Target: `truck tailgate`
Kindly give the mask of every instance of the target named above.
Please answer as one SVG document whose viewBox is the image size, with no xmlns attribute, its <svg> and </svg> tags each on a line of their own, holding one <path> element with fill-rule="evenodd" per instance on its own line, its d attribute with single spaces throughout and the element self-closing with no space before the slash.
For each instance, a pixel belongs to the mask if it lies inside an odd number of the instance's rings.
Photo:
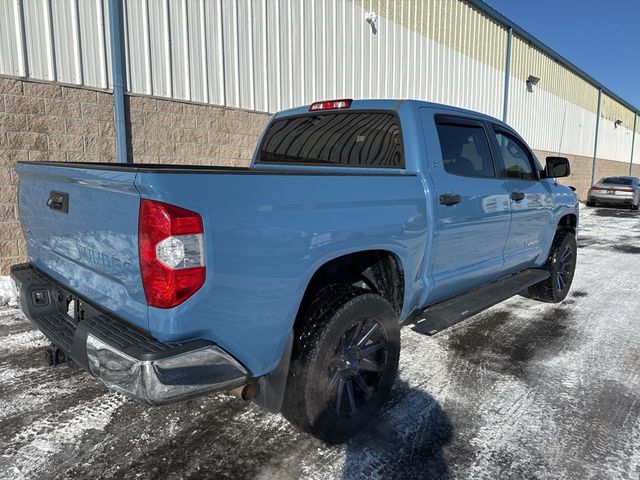
<svg viewBox="0 0 640 480">
<path fill-rule="evenodd" d="M 30 262 L 62 284 L 133 324 L 146 329 L 148 325 L 147 308 L 140 272 L 137 235 L 140 196 L 135 186 L 136 171 L 120 171 L 105 169 L 87 169 L 80 167 L 27 164 L 18 164 L 16 170 L 19 176 L 19 201 L 20 215 Z"/>
</svg>

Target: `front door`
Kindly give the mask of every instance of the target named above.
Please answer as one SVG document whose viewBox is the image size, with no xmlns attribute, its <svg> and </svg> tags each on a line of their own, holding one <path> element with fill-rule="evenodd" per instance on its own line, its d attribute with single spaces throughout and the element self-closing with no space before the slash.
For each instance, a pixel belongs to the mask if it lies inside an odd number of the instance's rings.
<svg viewBox="0 0 640 480">
<path fill-rule="evenodd" d="M 504 180 L 498 177 L 496 165 L 493 159 L 486 125 L 479 120 L 450 116 L 436 116 L 435 129 L 437 135 L 426 135 L 425 138 L 439 138 L 439 151 L 430 150 L 432 160 L 429 171 L 437 194 L 428 201 L 435 201 L 436 235 L 430 270 L 434 288 L 427 302 L 433 303 L 456 295 L 498 277 L 503 267 L 503 252 L 510 227 L 511 213 L 508 194 Z M 427 117 L 432 113 L 425 109 L 422 113 L 424 126 L 433 125 L 433 119 Z"/>
<path fill-rule="evenodd" d="M 542 237 L 556 230 L 549 226 L 553 220 L 553 200 L 549 185 L 540 179 L 540 168 L 535 158 L 524 142 L 513 133 L 497 125 L 493 125 L 493 133 L 494 149 L 497 153 L 499 175 L 503 177 L 508 191 L 512 213 L 511 227 L 504 251 L 505 273 L 510 273 L 534 266 L 544 260 L 547 252 L 542 250 L 543 245 L 549 245 L 550 240 Z"/>
</svg>

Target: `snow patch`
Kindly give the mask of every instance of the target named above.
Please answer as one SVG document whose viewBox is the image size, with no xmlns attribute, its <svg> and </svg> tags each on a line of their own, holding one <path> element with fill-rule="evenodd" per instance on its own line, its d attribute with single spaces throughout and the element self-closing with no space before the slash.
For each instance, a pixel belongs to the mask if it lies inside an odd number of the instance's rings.
<svg viewBox="0 0 640 480">
<path fill-rule="evenodd" d="M 38 330 L 30 330 L 28 331 L 22 332 L 6 336 L 3 338 L 2 347 L 2 353 L 4 354 L 18 352 L 23 352 L 27 350 L 47 346 L 49 343 L 45 336 Z"/>
<path fill-rule="evenodd" d="M 18 305 L 17 298 L 17 292 L 13 283 L 9 276 L 0 276 L 0 306 L 9 306 L 14 307 Z"/>
<path fill-rule="evenodd" d="M 111 393 L 95 399 L 88 403 L 78 405 L 62 412 L 48 416 L 33 423 L 17 434 L 8 442 L 9 446 L 3 451 L 3 456 L 13 456 L 13 465 L 5 472 L 0 472 L 0 477 L 7 478 L 32 478 L 33 474 L 41 470 L 44 465 L 48 463 L 50 458 L 60 452 L 68 445 L 77 445 L 84 434 L 93 429 L 102 431 L 110 422 L 113 415 L 119 407 L 127 401 L 123 394 Z"/>
</svg>

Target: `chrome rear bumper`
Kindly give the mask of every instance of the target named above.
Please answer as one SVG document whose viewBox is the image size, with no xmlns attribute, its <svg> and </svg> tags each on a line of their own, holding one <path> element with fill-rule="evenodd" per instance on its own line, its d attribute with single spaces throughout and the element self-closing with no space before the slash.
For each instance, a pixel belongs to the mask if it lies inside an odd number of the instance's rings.
<svg viewBox="0 0 640 480">
<path fill-rule="evenodd" d="M 214 345 L 204 347 L 155 360 L 140 360 L 126 354 L 90 333 L 86 341 L 86 351 L 89 369 L 92 374 L 110 388 L 151 404 L 162 404 L 197 396 L 204 393 L 231 389 L 247 383 L 247 371 L 225 351 Z"/>
<path fill-rule="evenodd" d="M 208 340 L 196 340 L 180 343 L 161 342 L 117 317 L 98 309 L 29 264 L 22 264 L 11 267 L 11 277 L 15 282 L 22 311 L 48 338 L 70 358 L 105 384 L 109 388 L 150 404 L 164 404 L 200 395 L 204 393 L 233 389 L 250 381 L 250 374 L 239 362 L 221 348 Z M 85 318 L 75 321 L 66 314 L 67 302 L 69 298 L 78 299 L 81 303 Z"/>
</svg>

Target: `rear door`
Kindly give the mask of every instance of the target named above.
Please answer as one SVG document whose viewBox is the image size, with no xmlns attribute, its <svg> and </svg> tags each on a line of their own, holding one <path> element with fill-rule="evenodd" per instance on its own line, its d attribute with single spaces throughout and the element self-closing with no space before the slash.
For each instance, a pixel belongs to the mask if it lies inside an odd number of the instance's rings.
<svg viewBox="0 0 640 480">
<path fill-rule="evenodd" d="M 546 253 L 542 247 L 550 244 L 549 236 L 554 234 L 555 230 L 553 219 L 553 204 L 552 191 L 546 180 L 540 180 L 539 167 L 533 154 L 524 142 L 514 133 L 498 125 L 493 124 L 492 142 L 497 155 L 499 175 L 503 178 L 509 195 L 509 201 L 512 213 L 511 227 L 504 251 L 505 274 L 533 266 L 539 260 L 546 261 Z"/>
<path fill-rule="evenodd" d="M 26 238 L 29 261 L 63 285 L 142 328 L 147 328 L 147 308 L 140 273 L 137 236 L 140 197 L 134 185 L 136 170 L 90 167 L 19 163 L 16 168 L 19 176 L 19 204 L 21 224 Z"/>
<path fill-rule="evenodd" d="M 503 251 L 508 234 L 511 216 L 508 195 L 502 179 L 497 178 L 487 130 L 484 122 L 469 118 L 448 116 L 435 116 L 435 134 L 426 134 L 426 139 L 437 139 L 440 148 L 436 151 L 428 146 L 429 151 L 435 153 L 430 168 L 430 175 L 436 190 L 435 205 L 437 234 L 431 264 L 431 272 L 434 288 L 430 302 L 441 300 L 497 278 L 503 266 Z M 423 124 L 427 130 L 434 124 L 429 109 L 421 111 Z"/>
</svg>

